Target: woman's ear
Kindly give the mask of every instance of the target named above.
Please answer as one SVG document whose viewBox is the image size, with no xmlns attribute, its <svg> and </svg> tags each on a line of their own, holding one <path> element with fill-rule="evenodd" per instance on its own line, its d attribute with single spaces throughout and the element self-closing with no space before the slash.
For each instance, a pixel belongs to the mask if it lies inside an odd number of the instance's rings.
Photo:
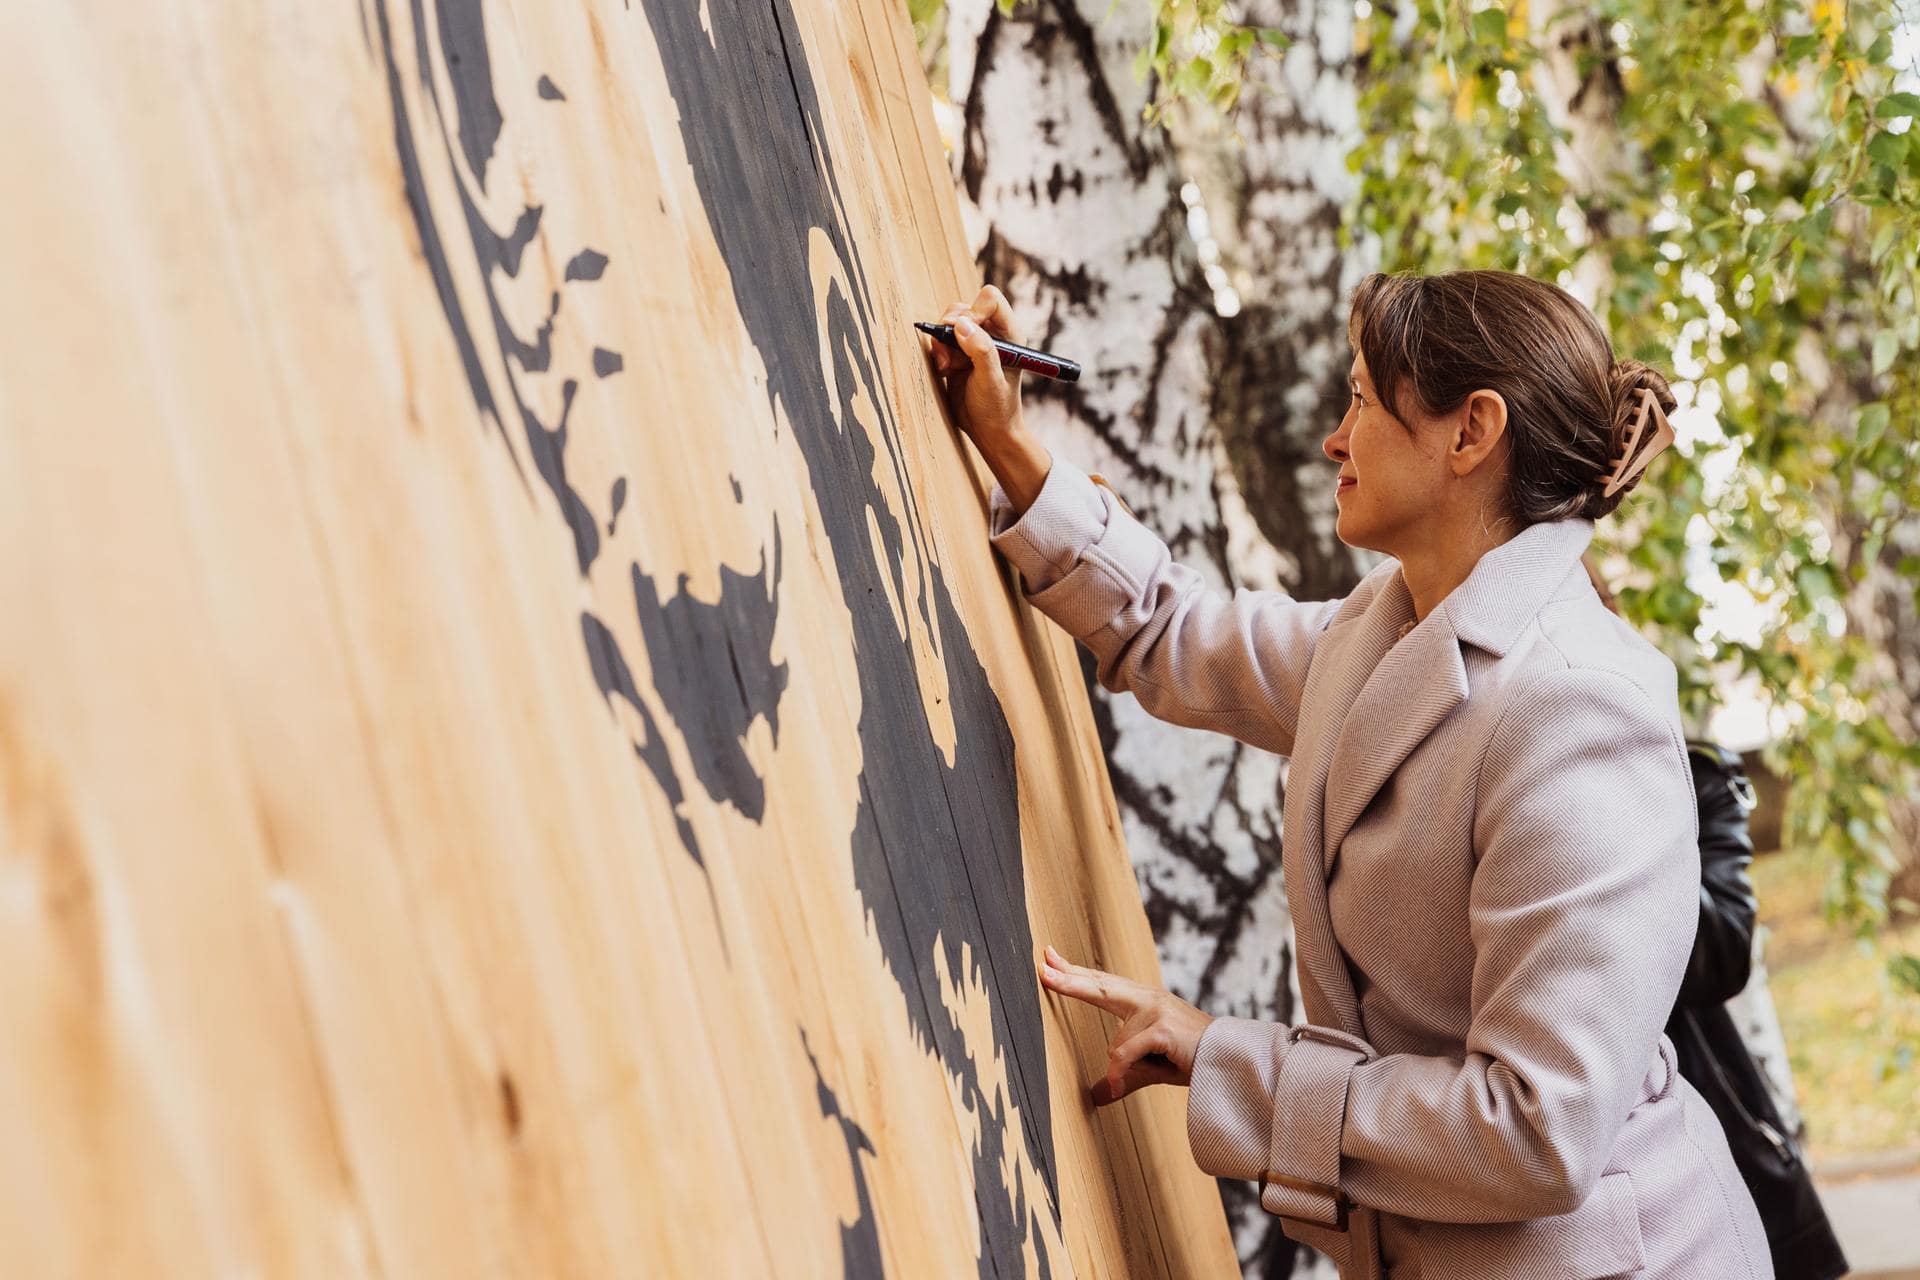
<svg viewBox="0 0 1920 1280">
<path fill-rule="evenodd" d="M 1470 393 L 1461 409 L 1449 447 L 1449 467 L 1458 478 L 1473 473 L 1494 454 L 1506 432 L 1508 416 L 1505 400 L 1493 390 L 1477 390 Z"/>
</svg>

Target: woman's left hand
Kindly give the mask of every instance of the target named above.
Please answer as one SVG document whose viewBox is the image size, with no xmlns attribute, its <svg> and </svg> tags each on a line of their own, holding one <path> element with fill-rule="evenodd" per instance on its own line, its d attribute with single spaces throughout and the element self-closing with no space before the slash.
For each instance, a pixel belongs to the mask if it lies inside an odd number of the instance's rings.
<svg viewBox="0 0 1920 1280">
<path fill-rule="evenodd" d="M 1107 1075 L 1092 1087 L 1092 1099 L 1099 1105 L 1110 1104 L 1144 1086 L 1154 1084 L 1189 1084 L 1198 1042 L 1213 1017 L 1163 990 L 1092 968 L 1071 964 L 1049 945 L 1041 975 L 1042 983 L 1050 990 L 1093 1005 L 1121 1019 L 1121 1025 L 1111 1042 Z"/>
</svg>

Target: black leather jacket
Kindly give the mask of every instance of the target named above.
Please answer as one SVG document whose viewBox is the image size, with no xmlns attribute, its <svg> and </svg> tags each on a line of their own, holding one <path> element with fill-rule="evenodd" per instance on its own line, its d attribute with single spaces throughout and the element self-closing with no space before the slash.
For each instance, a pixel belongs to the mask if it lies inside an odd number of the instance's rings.
<svg viewBox="0 0 1920 1280">
<path fill-rule="evenodd" d="M 1777 1280 L 1830 1280 L 1845 1275 L 1849 1267 L 1814 1189 L 1811 1174 L 1767 1092 L 1760 1068 L 1750 1055 L 1724 1003 L 1745 989 L 1752 969 L 1752 940 L 1757 906 L 1749 873 L 1753 852 L 1747 821 L 1753 795 L 1738 756 L 1711 744 L 1692 743 L 1689 752 L 1699 811 L 1702 874 L 1699 929 L 1678 1000 L 1666 1029 L 1677 1050 L 1680 1071 L 1706 1099 L 1724 1126 L 1736 1163 L 1753 1196 L 1768 1235 Z"/>
</svg>

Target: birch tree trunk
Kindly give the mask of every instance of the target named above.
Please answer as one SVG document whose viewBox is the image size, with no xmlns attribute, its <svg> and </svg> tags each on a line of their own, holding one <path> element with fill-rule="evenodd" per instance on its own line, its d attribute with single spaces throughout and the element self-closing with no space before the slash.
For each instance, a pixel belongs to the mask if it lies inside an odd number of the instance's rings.
<svg viewBox="0 0 1920 1280">
<path fill-rule="evenodd" d="M 1177 555 L 1217 588 L 1284 588 L 1306 598 L 1341 596 L 1358 579 L 1358 560 L 1334 537 L 1331 468 L 1318 449 L 1345 409 L 1345 298 L 1353 275 L 1335 239 L 1347 179 L 1341 130 L 1351 127 L 1350 3 L 1269 3 L 1272 21 L 1303 36 L 1285 60 L 1257 67 L 1244 123 L 1250 145 L 1237 180 L 1224 187 L 1243 307 L 1223 318 L 1188 227 L 1187 173 L 1173 140 L 1140 122 L 1146 91 L 1130 70 L 1150 18 L 1144 0 L 1033 0 L 1005 15 L 989 0 L 950 0 L 947 42 L 952 99 L 963 115 L 956 170 L 983 274 L 1008 292 L 1033 344 L 1082 359 L 1088 371 L 1078 386 L 1028 382 L 1027 417 L 1051 447 L 1106 476 Z M 1228 739 L 1151 720 L 1130 695 L 1110 696 L 1088 680 L 1129 847 L 1170 988 L 1215 1014 L 1288 1021 L 1294 1013 L 1290 924 L 1279 872 L 1283 761 Z M 1244 1184 L 1222 1184 L 1248 1276 L 1332 1275 L 1295 1264 L 1295 1251 Z"/>
</svg>

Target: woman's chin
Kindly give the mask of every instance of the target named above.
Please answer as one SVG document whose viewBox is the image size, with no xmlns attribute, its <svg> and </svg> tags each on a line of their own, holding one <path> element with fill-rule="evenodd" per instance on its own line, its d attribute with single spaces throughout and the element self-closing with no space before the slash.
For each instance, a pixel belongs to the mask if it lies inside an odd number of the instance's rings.
<svg viewBox="0 0 1920 1280">
<path fill-rule="evenodd" d="M 1336 535 L 1343 544 L 1354 549 L 1369 551 L 1385 555 L 1394 554 L 1381 544 L 1382 540 L 1375 531 L 1350 512 L 1343 508 L 1339 513 L 1335 528 Z"/>
<path fill-rule="evenodd" d="M 1367 549 L 1361 522 L 1343 507 L 1338 512 L 1335 532 L 1340 541 L 1347 546 L 1359 549 Z"/>
</svg>

